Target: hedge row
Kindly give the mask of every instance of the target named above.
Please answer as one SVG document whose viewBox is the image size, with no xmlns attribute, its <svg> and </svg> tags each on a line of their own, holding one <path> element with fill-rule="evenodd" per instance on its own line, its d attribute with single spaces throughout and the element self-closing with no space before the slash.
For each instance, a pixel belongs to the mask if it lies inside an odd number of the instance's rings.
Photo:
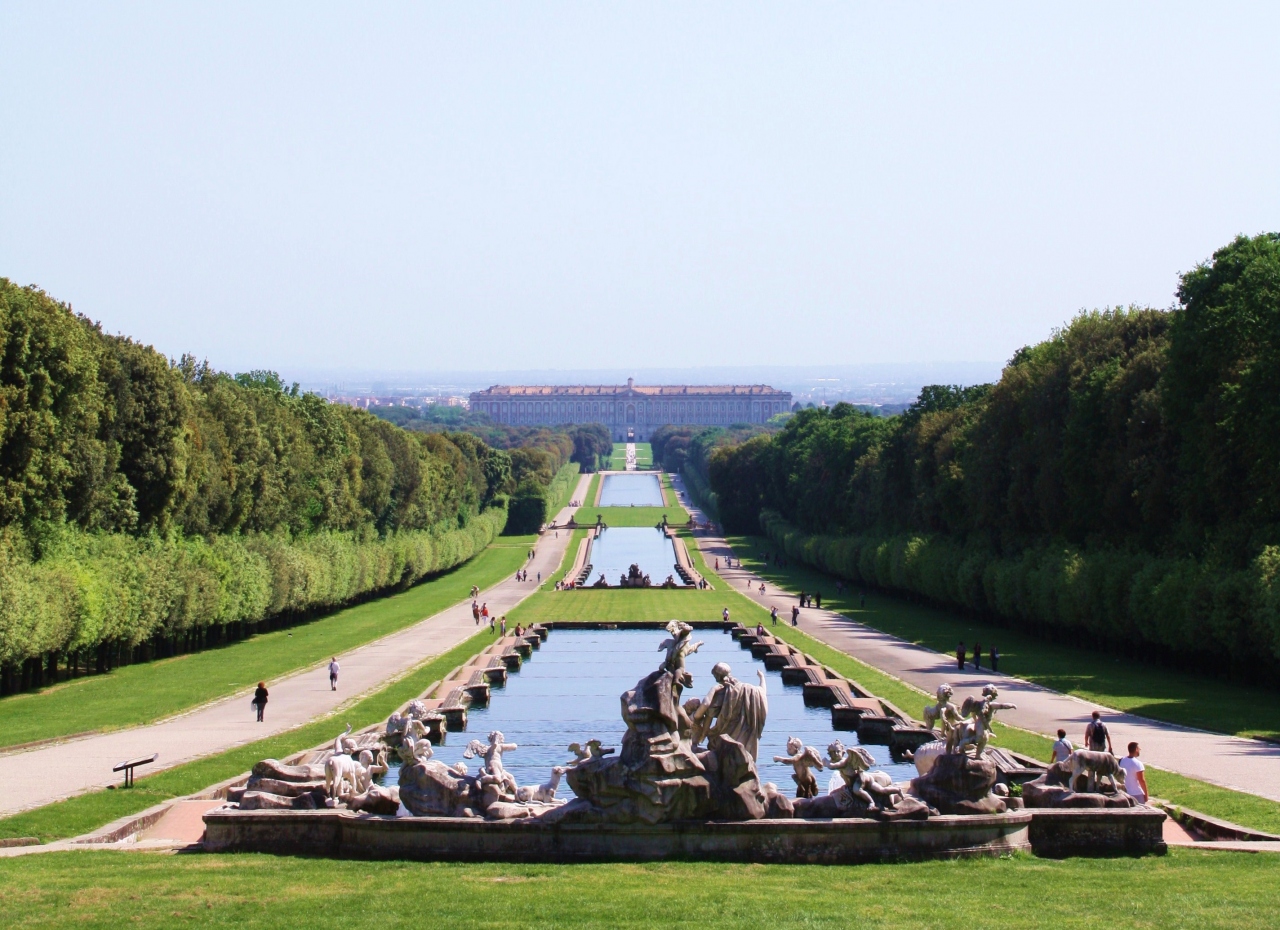
<svg viewBox="0 0 1280 930">
<path fill-rule="evenodd" d="M 807 534 L 767 509 L 760 517 L 763 532 L 790 557 L 858 584 L 908 594 L 938 604 L 992 617 L 1008 625 L 1126 649 L 1158 653 L 1199 664 L 1268 670 L 1280 669 L 1280 547 L 1266 547 L 1245 570 L 1220 570 L 1193 559 L 1165 558 L 1135 550 L 1107 548 L 1086 551 L 1066 544 L 1033 546 L 1012 558 L 940 535 L 828 536 Z"/>
<path fill-rule="evenodd" d="M 446 531 L 410 530 L 386 534 L 328 531 L 293 539 L 285 535 L 220 535 L 212 539 L 140 537 L 66 529 L 33 561 L 23 536 L 12 529 L 0 533 L 0 665 L 10 667 L 35 658 L 88 652 L 106 645 L 132 647 L 156 639 L 167 640 L 236 623 L 253 623 L 335 607 L 371 594 L 408 585 L 458 565 L 480 552 L 500 533 L 506 521 L 506 509 L 492 508 L 470 519 L 465 527 Z"/>
</svg>

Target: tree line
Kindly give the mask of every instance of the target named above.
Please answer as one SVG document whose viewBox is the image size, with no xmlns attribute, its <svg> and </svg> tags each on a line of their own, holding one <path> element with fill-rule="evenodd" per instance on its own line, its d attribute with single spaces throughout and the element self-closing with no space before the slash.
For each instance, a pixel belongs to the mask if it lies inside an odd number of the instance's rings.
<svg viewBox="0 0 1280 930">
<path fill-rule="evenodd" d="M 38 289 L 0 280 L 0 689 L 8 691 L 55 677 L 194 648 L 413 583 L 471 558 L 504 529 L 511 497 L 549 489 L 574 449 L 569 437 L 526 437 L 500 449 L 467 432 L 407 431 L 364 411 L 327 403 L 265 370 L 229 376 L 188 355 L 176 362 L 126 337 L 113 335 Z"/>
<path fill-rule="evenodd" d="M 1177 306 L 1167 311 L 1132 307 L 1082 313 L 1046 341 L 1016 352 L 995 385 L 930 386 L 904 415 L 879 419 L 845 405 L 797 412 L 779 433 L 715 450 L 708 472 L 725 527 L 732 532 L 765 532 L 791 555 L 860 584 L 901 591 L 1063 639 L 1110 645 L 1132 653 L 1259 676 L 1274 675 L 1280 660 L 1280 233 L 1234 240 L 1180 279 Z"/>
</svg>

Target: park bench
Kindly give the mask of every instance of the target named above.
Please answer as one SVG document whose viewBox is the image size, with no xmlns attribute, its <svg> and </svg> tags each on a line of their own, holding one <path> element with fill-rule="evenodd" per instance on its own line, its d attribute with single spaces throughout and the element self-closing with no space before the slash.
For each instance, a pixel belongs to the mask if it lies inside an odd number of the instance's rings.
<svg viewBox="0 0 1280 930">
<path fill-rule="evenodd" d="M 112 772 L 118 772 L 123 771 L 125 774 L 125 779 L 122 787 L 128 788 L 133 786 L 134 782 L 134 769 L 138 766 L 153 763 L 158 757 L 158 753 L 153 753 L 151 756 L 122 762 L 112 768 Z"/>
</svg>

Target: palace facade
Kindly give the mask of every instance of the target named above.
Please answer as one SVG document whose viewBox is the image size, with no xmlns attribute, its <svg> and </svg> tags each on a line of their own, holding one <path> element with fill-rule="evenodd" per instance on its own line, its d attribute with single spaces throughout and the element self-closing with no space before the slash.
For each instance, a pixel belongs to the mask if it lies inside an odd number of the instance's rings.
<svg viewBox="0 0 1280 930">
<path fill-rule="evenodd" d="M 741 385 L 719 386 L 685 385 L 643 386 L 629 378 L 625 385 L 522 386 L 497 385 L 470 395 L 471 410 L 487 413 L 495 422 L 514 425 L 558 425 L 600 423 L 609 427 L 615 441 L 648 441 L 654 430 L 663 425 L 727 425 L 739 423 L 763 423 L 774 415 L 791 410 L 791 394 L 765 385 Z"/>
</svg>

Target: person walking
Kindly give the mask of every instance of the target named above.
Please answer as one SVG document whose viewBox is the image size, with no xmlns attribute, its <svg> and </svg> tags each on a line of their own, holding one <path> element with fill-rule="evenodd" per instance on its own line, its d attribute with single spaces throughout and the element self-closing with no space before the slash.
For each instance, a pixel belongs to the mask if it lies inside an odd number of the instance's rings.
<svg viewBox="0 0 1280 930">
<path fill-rule="evenodd" d="M 481 608 L 481 618 L 487 619 L 490 615 L 486 602 Z"/>
<path fill-rule="evenodd" d="M 491 617 L 489 623 L 489 628 L 491 633 L 495 632 L 495 618 Z"/>
<path fill-rule="evenodd" d="M 500 620 L 500 634 L 505 637 L 506 633 L 506 618 L 504 614 Z"/>
<path fill-rule="evenodd" d="M 821 609 L 822 596 L 820 592 L 815 592 L 814 599 L 815 605 L 817 609 Z"/>
<path fill-rule="evenodd" d="M 771 620 L 773 625 L 776 626 L 778 622 L 778 608 L 775 606 L 771 608 Z"/>
<path fill-rule="evenodd" d="M 479 606 L 477 602 L 473 600 L 472 610 L 474 619 L 476 625 L 479 625 L 481 619 Z"/>
<path fill-rule="evenodd" d="M 1138 742 L 1129 742 L 1128 747 L 1128 756 L 1118 762 L 1125 773 L 1125 791 L 1141 803 L 1146 803 L 1149 795 L 1145 777 L 1145 764 L 1139 760 L 1140 748 Z"/>
<path fill-rule="evenodd" d="M 257 722 L 264 722 L 264 718 L 265 708 L 268 701 L 268 691 L 263 681 L 258 682 L 251 704 L 256 708 L 256 718 Z"/>
<path fill-rule="evenodd" d="M 996 646 L 992 645 L 990 648 L 990 667 L 993 672 L 998 672 L 998 668 L 999 652 Z"/>
<path fill-rule="evenodd" d="M 965 666 L 966 658 L 966 649 L 962 640 L 957 647 L 956 655 L 958 670 L 963 671 Z"/>
<path fill-rule="evenodd" d="M 759 588 L 759 593 L 761 597 L 764 597 L 766 590 L 765 585 L 762 581 Z"/>
<path fill-rule="evenodd" d="M 981 670 L 982 648 L 980 643 L 975 643 L 973 649 L 973 666 L 975 670 Z"/>
<path fill-rule="evenodd" d="M 722 621 L 727 624 L 730 620 L 730 612 L 727 606 L 722 609 Z"/>
<path fill-rule="evenodd" d="M 340 667 L 336 657 L 332 657 L 328 668 L 331 691 L 336 691 L 339 672 Z"/>
<path fill-rule="evenodd" d="M 1107 727 L 1102 723 L 1100 712 L 1095 710 L 1091 716 L 1091 723 L 1086 727 L 1085 736 L 1085 744 L 1092 751 L 1106 751 L 1114 755 L 1111 738 Z"/>
<path fill-rule="evenodd" d="M 792 610 L 792 623 L 793 627 L 798 627 L 798 619 L 800 610 L 798 605 L 793 605 Z"/>
<path fill-rule="evenodd" d="M 1057 732 L 1058 740 L 1052 745 L 1052 765 L 1066 760 L 1075 749 L 1067 737 L 1066 730 L 1060 728 Z"/>
<path fill-rule="evenodd" d="M 536 580 L 539 585 L 540 585 L 541 579 L 541 572 L 539 571 L 537 572 L 536 573 Z"/>
</svg>

